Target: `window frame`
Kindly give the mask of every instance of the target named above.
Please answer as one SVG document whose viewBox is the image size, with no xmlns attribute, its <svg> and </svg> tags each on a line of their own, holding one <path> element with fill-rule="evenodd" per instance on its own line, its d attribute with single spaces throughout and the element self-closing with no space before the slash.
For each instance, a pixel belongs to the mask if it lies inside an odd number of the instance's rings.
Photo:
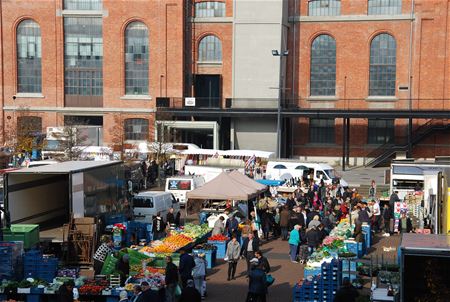
<svg viewBox="0 0 450 302">
<path fill-rule="evenodd" d="M 388 33 L 384 32 L 378 34 L 371 39 L 369 50 L 370 48 L 369 59 L 369 89 L 368 93 L 369 97 L 396 97 L 396 82 L 397 80 L 396 75 L 397 67 L 396 69 L 397 61 L 397 45 L 395 37 Z M 383 40 L 384 37 L 388 40 Z M 376 42 L 379 46 L 377 47 Z M 384 46 L 383 44 L 388 44 Z"/>
<path fill-rule="evenodd" d="M 198 56 L 197 61 L 200 63 L 222 63 L 223 58 L 222 47 L 222 43 L 221 39 L 217 36 L 213 34 L 203 35 L 199 40 L 198 47 Z M 208 39 L 213 40 L 208 42 Z M 219 49 L 216 48 L 219 47 Z"/>
<path fill-rule="evenodd" d="M 103 9 L 103 1 L 101 0 L 63 0 L 63 6 L 65 10 L 83 10 L 98 11 Z"/>
<path fill-rule="evenodd" d="M 402 13 L 402 0 L 368 0 L 367 3 L 367 14 L 370 15 L 398 15 Z M 383 4 L 388 3 L 388 6 Z"/>
<path fill-rule="evenodd" d="M 335 144 L 335 118 L 309 118 L 309 144 Z M 318 125 L 313 125 L 316 124 Z"/>
<path fill-rule="evenodd" d="M 395 142 L 395 119 L 368 119 L 367 126 L 367 144 L 371 145 L 375 145 L 394 144 Z M 375 123 L 376 124 L 371 126 L 371 123 Z M 379 140 L 380 137 L 383 137 L 383 139 Z"/>
<path fill-rule="evenodd" d="M 341 1 L 339 0 L 309 0 L 308 3 L 308 16 L 316 17 L 325 16 L 340 16 L 341 14 Z M 326 8 L 322 8 L 324 7 L 325 2 L 326 4 Z"/>
<path fill-rule="evenodd" d="M 310 53 L 310 88 L 310 97 L 323 96 L 330 96 L 334 97 L 336 94 L 336 40 L 331 36 L 327 34 L 320 34 L 314 38 L 311 44 Z M 325 45 L 326 42 L 327 47 L 320 47 L 320 45 Z M 330 56 L 331 52 L 334 52 L 334 57 Z M 328 47 L 332 44 L 335 44 L 331 47 Z M 328 39 L 327 41 L 323 39 Z"/>
<path fill-rule="evenodd" d="M 124 120 L 123 132 L 124 130 L 124 140 L 127 141 L 148 141 L 150 132 L 149 131 L 149 120 L 145 118 L 128 118 Z M 136 127 L 140 127 L 141 132 L 137 132 L 133 131 L 135 126 Z M 141 123 L 137 123 L 133 126 L 133 122 L 137 122 L 138 121 Z M 132 131 L 128 131 L 131 130 L 132 128 Z"/>
<path fill-rule="evenodd" d="M 150 64 L 150 40 L 148 27 L 144 22 L 136 20 L 128 23 L 124 31 L 124 88 L 125 96 L 149 96 L 149 84 L 150 72 L 149 68 Z M 136 34 L 140 31 L 145 31 L 145 33 L 140 36 L 130 36 L 131 30 L 136 30 Z M 141 43 L 130 45 L 130 41 L 133 40 L 137 41 L 138 39 L 142 39 Z M 142 63 L 138 64 L 137 61 L 138 56 L 141 58 Z M 137 48 L 140 49 L 139 53 L 134 51 Z M 130 46 L 133 50 L 133 51 L 129 51 Z M 133 26 L 138 26 L 135 28 L 130 28 Z M 131 81 L 133 81 L 134 85 L 131 85 Z M 129 78 L 131 74 L 133 77 Z M 131 60 L 128 59 L 132 56 Z M 141 65 L 141 68 L 137 68 Z"/>
<path fill-rule="evenodd" d="M 226 3 L 221 1 L 203 1 L 201 2 L 196 2 L 194 6 L 194 14 L 195 18 L 221 18 L 226 17 Z M 216 7 L 210 8 L 206 7 L 209 5 L 213 5 L 218 7 Z M 212 11 L 212 16 L 207 12 L 209 12 Z M 202 6 L 206 6 L 205 8 L 200 7 Z M 204 11 L 204 14 L 199 12 Z"/>
<path fill-rule="evenodd" d="M 20 94 L 42 94 L 42 34 L 40 26 L 34 19 L 24 19 L 17 24 L 15 37 L 16 53 L 16 91 Z"/>
</svg>

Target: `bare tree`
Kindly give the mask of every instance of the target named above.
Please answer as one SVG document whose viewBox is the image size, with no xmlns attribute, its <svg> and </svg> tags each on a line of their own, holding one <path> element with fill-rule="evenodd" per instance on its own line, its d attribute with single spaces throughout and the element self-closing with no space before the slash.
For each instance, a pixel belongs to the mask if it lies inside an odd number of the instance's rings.
<svg viewBox="0 0 450 302">
<path fill-rule="evenodd" d="M 90 145 L 87 134 L 82 132 L 88 126 L 73 119 L 67 118 L 64 123 L 65 125 L 61 127 L 57 127 L 58 131 L 53 132 L 52 135 L 60 144 L 60 149 L 64 152 L 57 156 L 59 160 L 75 160 L 79 158 L 84 149 Z"/>
<path fill-rule="evenodd" d="M 124 158 L 124 144 L 125 140 L 124 127 L 124 122 L 121 114 L 118 114 L 114 115 L 114 122 L 111 128 L 107 129 L 111 137 L 111 141 L 110 146 L 113 150 L 115 152 L 119 152 L 120 154 L 120 159 L 123 160 Z"/>
</svg>

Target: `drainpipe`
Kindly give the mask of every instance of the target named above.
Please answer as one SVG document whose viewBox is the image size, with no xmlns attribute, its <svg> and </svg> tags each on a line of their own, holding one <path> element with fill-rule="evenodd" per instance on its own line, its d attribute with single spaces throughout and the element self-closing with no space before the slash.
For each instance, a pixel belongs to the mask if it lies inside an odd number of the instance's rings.
<svg viewBox="0 0 450 302">
<path fill-rule="evenodd" d="M 413 108 L 412 107 L 412 49 L 413 51 L 412 42 L 413 35 L 414 9 L 414 0 L 412 0 L 411 3 L 410 24 L 409 54 L 408 79 L 409 81 L 409 111 L 411 112 Z M 409 117 L 408 122 L 408 148 L 407 157 L 411 157 L 412 155 L 412 130 L 413 126 L 412 119 L 413 118 Z"/>
</svg>

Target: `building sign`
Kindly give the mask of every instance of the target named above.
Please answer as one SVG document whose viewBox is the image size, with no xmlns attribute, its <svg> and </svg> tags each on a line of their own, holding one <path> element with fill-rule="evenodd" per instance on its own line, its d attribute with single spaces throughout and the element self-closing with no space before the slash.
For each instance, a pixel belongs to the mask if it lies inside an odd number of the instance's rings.
<svg viewBox="0 0 450 302">
<path fill-rule="evenodd" d="M 185 100 L 185 106 L 194 107 L 195 107 L 196 100 L 195 97 L 186 97 Z"/>
</svg>

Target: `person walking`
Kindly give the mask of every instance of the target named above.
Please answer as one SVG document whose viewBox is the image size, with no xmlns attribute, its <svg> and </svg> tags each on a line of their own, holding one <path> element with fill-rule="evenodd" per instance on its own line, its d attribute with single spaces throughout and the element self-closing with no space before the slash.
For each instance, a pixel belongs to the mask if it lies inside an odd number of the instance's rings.
<svg viewBox="0 0 450 302">
<path fill-rule="evenodd" d="M 247 238 L 244 239 L 241 250 L 241 256 L 245 258 L 246 259 L 247 267 L 247 273 L 251 272 L 250 271 L 250 260 L 254 258 L 255 258 L 255 252 L 259 250 L 259 239 L 252 233 L 250 233 Z"/>
<path fill-rule="evenodd" d="M 259 262 L 259 267 L 263 269 L 263 270 L 266 274 L 270 272 L 271 268 L 268 259 L 265 257 L 264 257 L 261 250 L 259 250 L 255 252 L 255 258 L 257 258 Z"/>
<path fill-rule="evenodd" d="M 246 302 L 266 302 L 267 289 L 266 274 L 263 269 L 259 266 L 258 259 L 254 258 L 250 260 L 251 268 L 249 275 L 249 287 Z"/>
<path fill-rule="evenodd" d="M 201 297 L 204 297 L 203 287 L 203 283 L 206 278 L 206 272 L 207 264 L 205 258 L 205 254 L 198 254 L 194 259 L 195 263 L 195 267 L 193 269 L 192 274 L 194 281 L 194 285 L 201 295 Z"/>
<path fill-rule="evenodd" d="M 182 286 L 185 287 L 189 279 L 192 279 L 192 271 L 195 266 L 195 262 L 193 257 L 190 254 L 189 255 L 183 247 L 180 251 L 179 271 L 182 283 Z"/>
<path fill-rule="evenodd" d="M 298 263 L 297 258 L 298 254 L 298 249 L 301 241 L 300 240 L 300 232 L 299 234 L 300 227 L 299 225 L 295 225 L 293 230 L 290 233 L 289 239 L 290 255 L 291 262 L 296 263 Z"/>
<path fill-rule="evenodd" d="M 381 218 L 382 218 L 381 214 L 381 210 L 379 202 L 379 200 L 374 200 L 373 207 L 373 226 L 374 230 L 376 233 L 380 232 L 381 228 Z"/>
<path fill-rule="evenodd" d="M 391 211 L 389 207 L 389 204 L 386 203 L 384 206 L 383 210 L 383 214 L 384 228 L 385 233 L 382 236 L 389 237 L 391 232 L 390 225 L 390 221 L 393 216 L 392 217 Z"/>
<path fill-rule="evenodd" d="M 236 238 L 236 235 L 232 235 L 232 239 L 227 245 L 226 254 L 225 258 L 229 265 L 228 270 L 228 276 L 227 280 L 230 281 L 231 279 L 235 280 L 235 276 L 237 265 L 238 260 L 240 255 L 240 249 L 241 251 L 240 245 Z"/>
<path fill-rule="evenodd" d="M 171 256 L 167 256 L 165 260 L 166 260 L 165 277 L 165 302 L 175 302 L 176 300 L 176 296 L 175 294 L 179 279 L 178 278 L 178 270 L 177 266 L 173 263 L 173 260 Z"/>
<path fill-rule="evenodd" d="M 289 225 L 290 215 L 289 211 L 286 206 L 284 206 L 281 211 L 280 214 L 280 224 L 282 240 L 286 241 L 288 237 L 288 229 Z"/>
</svg>

